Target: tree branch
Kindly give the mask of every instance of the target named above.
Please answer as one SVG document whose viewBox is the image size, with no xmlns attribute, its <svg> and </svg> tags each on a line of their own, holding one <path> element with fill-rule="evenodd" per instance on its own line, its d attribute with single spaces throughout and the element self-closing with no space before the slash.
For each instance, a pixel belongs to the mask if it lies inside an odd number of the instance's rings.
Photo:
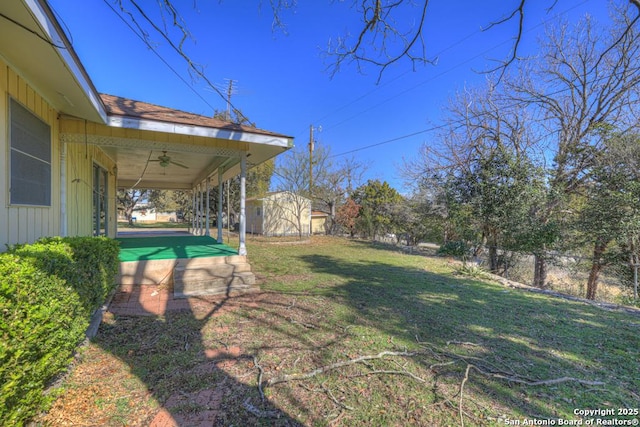
<svg viewBox="0 0 640 427">
<path fill-rule="evenodd" d="M 387 356 L 399 356 L 408 357 L 415 356 L 417 353 L 402 351 L 404 352 L 384 351 L 374 355 L 366 355 L 345 361 L 323 366 L 307 373 L 297 374 L 282 375 L 272 378 L 267 381 L 267 385 L 270 386 L 284 382 L 297 381 L 308 379 L 317 375 L 338 369 L 342 367 L 364 362 L 370 360 L 381 359 Z"/>
</svg>

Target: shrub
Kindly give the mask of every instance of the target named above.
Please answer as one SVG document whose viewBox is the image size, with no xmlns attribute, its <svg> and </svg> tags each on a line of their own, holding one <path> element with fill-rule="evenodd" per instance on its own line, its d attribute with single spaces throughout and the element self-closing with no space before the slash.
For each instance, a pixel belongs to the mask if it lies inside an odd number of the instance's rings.
<svg viewBox="0 0 640 427">
<path fill-rule="evenodd" d="M 50 399 L 43 392 L 53 379 L 67 368 L 72 359 L 77 345 L 82 341 L 93 312 L 102 305 L 114 285 L 114 279 L 118 264 L 118 243 L 106 238 L 70 238 L 47 238 L 30 245 L 19 245 L 0 255 L 0 420 L 7 425 L 22 425 L 36 413 L 46 407 Z"/>
<path fill-rule="evenodd" d="M 442 245 L 441 245 L 437 252 L 438 255 L 456 257 L 465 260 L 469 253 L 469 248 L 465 241 L 449 241 Z"/>
</svg>

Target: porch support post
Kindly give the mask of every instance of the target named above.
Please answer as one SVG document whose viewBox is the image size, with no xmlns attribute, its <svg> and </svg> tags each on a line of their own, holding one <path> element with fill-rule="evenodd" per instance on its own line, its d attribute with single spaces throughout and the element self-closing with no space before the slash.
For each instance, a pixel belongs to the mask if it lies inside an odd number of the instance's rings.
<svg viewBox="0 0 640 427">
<path fill-rule="evenodd" d="M 198 231 L 198 235 L 203 235 L 203 188 L 202 183 L 200 183 L 198 189 L 199 187 L 199 193 L 198 191 L 199 199 L 199 212 Z"/>
<path fill-rule="evenodd" d="M 246 153 L 242 153 L 240 161 L 241 166 L 240 183 L 240 210 L 239 233 L 239 246 L 238 255 L 247 255 L 246 244 L 246 174 L 247 165 L 246 158 Z"/>
<path fill-rule="evenodd" d="M 197 187 L 193 187 L 192 190 L 192 234 L 196 234 L 195 230 L 196 226 L 196 216 L 197 212 L 196 205 L 196 195 Z"/>
<path fill-rule="evenodd" d="M 217 214 L 217 239 L 218 243 L 223 243 L 223 219 L 222 215 L 223 207 L 223 172 L 222 168 L 218 168 L 218 198 L 217 207 L 218 205 Z"/>
<path fill-rule="evenodd" d="M 207 177 L 206 182 L 206 219 L 205 234 L 206 236 L 210 236 L 210 179 L 211 178 Z"/>
</svg>

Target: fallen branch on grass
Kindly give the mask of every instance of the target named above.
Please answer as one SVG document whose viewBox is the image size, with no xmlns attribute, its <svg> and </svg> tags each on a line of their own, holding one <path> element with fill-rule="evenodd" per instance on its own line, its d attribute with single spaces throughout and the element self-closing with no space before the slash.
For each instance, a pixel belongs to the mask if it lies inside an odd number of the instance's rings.
<svg viewBox="0 0 640 427">
<path fill-rule="evenodd" d="M 250 413 L 259 418 L 280 418 L 280 412 L 276 410 L 262 410 L 251 404 L 250 399 L 251 398 L 247 398 L 243 403 L 243 407 Z"/>
<path fill-rule="evenodd" d="M 305 380 L 321 374 L 347 366 L 360 363 L 364 363 L 370 360 L 382 359 L 388 356 L 413 357 L 417 355 L 424 354 L 424 352 L 392 351 L 384 351 L 374 355 L 366 355 L 357 357 L 349 360 L 326 365 L 305 373 L 295 374 L 284 374 L 270 379 L 266 382 L 266 386 L 270 386 L 285 382 Z M 482 375 L 508 381 L 509 382 L 531 386 L 536 386 L 551 385 L 568 382 L 575 382 L 582 385 L 596 386 L 605 384 L 604 382 L 578 379 L 579 378 L 567 377 L 556 378 L 545 380 L 537 380 L 533 381 L 506 374 L 502 372 L 489 372 L 471 363 L 467 363 L 467 367 L 462 387 L 468 378 L 469 369 L 473 369 Z M 382 371 L 374 371 L 376 370 L 361 375 L 385 374 L 410 376 L 423 383 L 427 382 L 422 378 L 405 370 L 401 371 L 394 370 Z M 446 366 L 456 364 L 456 360 L 443 363 L 437 363 L 430 366 L 430 368 Z M 466 357 L 462 356 L 456 356 L 459 360 L 466 361 Z M 452 357 L 448 353 L 447 356 Z"/>
<path fill-rule="evenodd" d="M 320 385 L 322 389 L 330 398 L 334 403 L 340 407 L 341 407 L 346 410 L 353 410 L 354 408 L 345 404 L 337 399 L 333 394 L 330 389 L 325 386 L 323 382 L 321 385 Z"/>
<path fill-rule="evenodd" d="M 599 381 L 594 381 L 586 380 L 570 377 L 564 377 L 545 380 L 540 380 L 532 381 L 523 379 L 513 376 L 509 376 L 499 373 L 487 372 L 477 366 L 472 364 L 468 364 L 465 378 L 467 378 L 470 369 L 474 369 L 482 375 L 504 380 L 511 382 L 528 386 L 536 386 L 553 385 L 568 382 L 574 382 L 583 385 L 595 386 L 599 385 L 603 385 L 606 383 Z"/>
<path fill-rule="evenodd" d="M 254 354 L 253 359 L 254 366 L 258 369 L 258 377 L 257 381 L 258 389 L 261 399 L 262 403 L 263 401 L 264 403 L 265 397 L 262 387 L 263 368 L 262 367 L 259 363 L 257 358 Z"/>
<path fill-rule="evenodd" d="M 464 356 L 449 352 L 437 351 L 424 343 L 423 349 L 416 351 L 383 351 L 375 355 L 364 355 L 344 361 L 322 366 L 306 373 L 294 374 L 285 374 L 274 377 L 266 381 L 265 385 L 269 386 L 292 381 L 301 381 L 351 365 L 362 364 L 369 367 L 371 371 L 349 376 L 351 378 L 373 375 L 401 375 L 410 377 L 419 382 L 425 384 L 427 380 L 411 372 L 402 365 L 400 370 L 377 370 L 368 361 L 390 357 L 410 357 L 430 355 L 439 361 L 429 366 L 430 371 L 438 367 L 450 366 L 460 362 L 466 363 L 465 371 L 459 387 L 457 408 L 461 426 L 465 427 L 464 418 L 470 416 L 464 410 L 464 392 L 465 386 L 470 379 L 470 374 L 473 369 L 483 376 L 526 386 L 544 386 L 572 382 L 588 386 L 604 385 L 606 383 L 599 381 L 585 380 L 572 377 L 564 377 L 541 380 L 531 380 L 496 370 L 487 370 L 474 363 L 470 363 L 470 359 L 487 363 L 482 359 L 476 357 Z M 337 399 L 323 383 L 322 388 L 326 395 L 337 405 L 346 410 L 353 409 Z M 473 343 L 454 341 L 448 341 L 448 346 L 452 343 L 466 345 L 473 345 Z M 259 390 L 262 395 L 262 383 L 259 378 Z M 445 362 L 446 358 L 453 359 Z"/>
<path fill-rule="evenodd" d="M 374 375 L 397 375 L 410 377 L 421 383 L 426 383 L 428 381 L 414 374 L 407 370 L 373 370 L 360 374 L 356 374 L 348 376 L 348 378 L 353 378 L 369 376 Z"/>
<path fill-rule="evenodd" d="M 302 380 L 310 378 L 323 373 L 327 372 L 346 366 L 364 362 L 369 360 L 380 359 L 384 358 L 386 356 L 396 356 L 411 357 L 416 355 L 418 353 L 403 351 L 404 352 L 384 351 L 374 355 L 366 355 L 345 361 L 323 366 L 307 373 L 297 374 L 282 375 L 272 378 L 267 381 L 267 386 L 271 386 L 277 384 L 285 382 Z"/>
<path fill-rule="evenodd" d="M 543 380 L 531 381 L 512 376 L 508 376 L 500 373 L 487 372 L 472 364 L 467 364 L 464 376 L 459 389 L 459 403 L 458 407 L 461 427 L 464 427 L 463 404 L 463 397 L 464 387 L 469 378 L 469 374 L 472 369 L 485 376 L 506 380 L 510 382 L 521 384 L 528 386 L 538 386 L 551 385 L 569 382 L 575 382 L 582 385 L 588 385 L 592 386 L 597 385 L 604 385 L 604 382 L 596 381 L 583 380 L 571 377 L 565 377 Z"/>
</svg>

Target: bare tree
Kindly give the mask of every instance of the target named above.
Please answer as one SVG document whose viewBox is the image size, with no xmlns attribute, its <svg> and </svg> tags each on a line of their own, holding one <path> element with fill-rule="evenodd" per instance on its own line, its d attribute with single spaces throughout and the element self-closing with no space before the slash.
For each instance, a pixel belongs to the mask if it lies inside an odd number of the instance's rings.
<svg viewBox="0 0 640 427">
<path fill-rule="evenodd" d="M 499 267 L 499 248 L 506 248 L 527 251 L 531 249 L 527 243 L 533 238 L 528 228 L 526 218 L 537 188 L 542 185 L 533 160 L 535 156 L 533 135 L 525 105 L 510 102 L 507 96 L 490 83 L 485 90 L 467 90 L 457 96 L 450 104 L 447 125 L 435 143 L 423 145 L 422 158 L 405 164 L 405 173 L 420 186 L 439 184 L 447 206 L 446 211 L 458 240 L 464 240 L 477 250 L 473 255 L 478 256 L 481 249 L 487 247 L 490 271 L 497 272 Z"/>
<path fill-rule="evenodd" d="M 639 121 L 638 113 L 640 105 L 640 34 L 633 24 L 638 20 L 638 14 L 632 19 L 627 9 L 618 8 L 613 11 L 614 25 L 607 32 L 588 17 L 572 29 L 566 25 L 551 30 L 542 47 L 542 56 L 536 61 L 517 79 L 506 82 L 513 101 L 528 106 L 538 119 L 537 124 L 546 134 L 545 152 L 551 153 L 547 167 L 549 178 L 548 198 L 536 210 L 542 224 L 567 210 L 570 198 L 582 189 L 592 170 L 596 154 L 602 145 L 602 127 L 609 127 L 622 134 L 637 128 Z M 546 248 L 542 247 L 536 255 L 534 286 L 544 287 L 546 279 Z"/>
<path fill-rule="evenodd" d="M 378 81 L 389 66 L 407 60 L 414 68 L 419 65 L 435 63 L 438 59 L 428 54 L 428 40 L 425 40 L 426 20 L 429 15 L 429 0 L 354 0 L 350 8 L 359 18 L 357 28 L 348 30 L 345 34 L 330 37 L 327 44 L 327 54 L 333 60 L 328 70 L 332 76 L 339 71 L 343 65 L 353 63 L 359 70 L 366 65 L 375 67 L 379 72 Z M 144 42 L 151 48 L 156 44 L 154 40 L 157 36 L 172 48 L 185 62 L 192 76 L 201 79 L 226 102 L 227 96 L 209 80 L 202 65 L 195 62 L 187 51 L 187 41 L 192 38 L 188 25 L 174 0 L 157 1 L 155 6 L 151 7 L 139 0 L 114 0 L 119 13 L 130 25 Z M 479 22 L 478 24 L 488 30 L 511 21 L 517 22 L 512 44 L 509 52 L 496 69 L 503 73 L 507 66 L 518 59 L 518 52 L 524 33 L 524 19 L 528 9 L 540 4 L 531 0 L 518 0 L 512 5 L 506 5 L 504 10 L 497 12 L 494 22 Z M 273 28 L 286 31 L 285 12 L 293 10 L 297 7 L 297 0 L 269 0 L 268 4 L 273 14 Z M 548 12 L 554 9 L 559 0 L 547 0 Z M 630 4 L 640 9 L 640 0 L 630 0 Z M 415 17 L 407 20 L 406 16 Z M 260 0 L 258 6 L 263 6 Z"/>
<path fill-rule="evenodd" d="M 264 234 L 269 236 L 286 235 L 297 235 L 300 239 L 311 234 L 311 200 L 298 193 L 287 191 L 281 191 L 272 194 L 264 198 Z"/>
<path fill-rule="evenodd" d="M 306 150 L 294 150 L 286 154 L 276 171 L 279 182 L 277 186 L 278 190 L 288 191 L 305 196 L 312 200 L 314 207 L 328 211 L 330 217 L 327 232 L 331 233 L 335 231 L 337 209 L 346 199 L 349 194 L 361 183 L 362 178 L 367 166 L 351 157 L 338 162 L 335 161 L 328 146 L 321 144 L 316 144 L 311 156 Z M 312 163 L 313 184 L 310 183 L 310 167 Z"/>
<path fill-rule="evenodd" d="M 316 205 L 328 210 L 330 217 L 330 222 L 327 226 L 327 233 L 334 234 L 338 225 L 336 218 L 337 212 L 337 208 L 343 204 L 356 187 L 360 185 L 363 175 L 366 170 L 366 165 L 352 158 L 347 158 L 335 164 L 330 156 L 322 166 L 322 168 L 316 168 L 319 172 L 315 182 L 314 189 L 312 197 Z"/>
</svg>

